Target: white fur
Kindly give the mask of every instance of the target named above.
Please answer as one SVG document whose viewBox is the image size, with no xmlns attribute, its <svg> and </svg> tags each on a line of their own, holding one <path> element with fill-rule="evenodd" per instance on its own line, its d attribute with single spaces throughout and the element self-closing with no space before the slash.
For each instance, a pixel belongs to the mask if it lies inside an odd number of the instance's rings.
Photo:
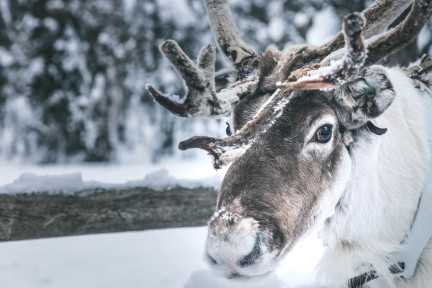
<svg viewBox="0 0 432 288">
<path fill-rule="evenodd" d="M 216 223 L 212 229 L 209 229 L 206 245 L 206 252 L 217 262 L 213 267 L 215 271 L 223 276 L 228 278 L 233 274 L 240 274 L 242 278 L 262 276 L 275 269 L 277 264 L 274 260 L 275 256 L 267 250 L 265 245 L 260 245 L 262 255 L 257 264 L 244 267 L 238 266 L 238 260 L 247 255 L 253 250 L 258 232 L 263 236 L 259 230 L 257 221 L 252 218 L 243 218 L 236 213 L 224 209 L 211 219 L 212 222 L 234 220 L 234 225 L 220 225 L 221 223 Z"/>
<path fill-rule="evenodd" d="M 244 80 L 236 82 L 231 85 L 227 88 L 222 90 L 217 94 L 220 101 L 221 111 L 227 111 L 223 113 L 226 116 L 231 114 L 232 108 L 233 103 L 240 101 L 238 95 L 245 93 L 248 91 L 255 91 L 258 84 L 258 78 L 249 76 L 244 79 Z"/>
<path fill-rule="evenodd" d="M 432 165 L 431 156 L 432 143 L 428 143 L 427 130 L 432 119 L 432 93 L 427 95 L 414 87 L 412 80 L 402 72 L 396 69 L 385 69 L 388 78 L 392 82 L 396 95 L 394 101 L 381 117 L 372 120 L 376 126 L 389 129 L 383 137 L 364 131 L 365 135 L 354 139 L 354 135 L 342 135 L 344 143 L 350 143 L 350 152 L 343 150 L 341 166 L 327 177 L 332 180 L 312 213 L 317 218 L 313 221 L 315 225 L 325 224 L 320 232 L 320 236 L 327 247 L 321 262 L 321 269 L 329 281 L 329 287 L 344 287 L 348 279 L 375 270 L 380 277 L 368 283 L 366 287 L 398 287 L 423 288 L 432 283 L 432 240 L 424 251 L 414 278 L 407 280 L 395 278 L 388 268 L 399 261 L 394 255 L 403 248 L 401 243 L 409 232 L 426 178 L 427 168 Z M 236 273 L 246 277 L 259 276 L 273 270 L 279 261 L 292 246 L 288 245 L 279 255 L 272 254 L 263 240 L 272 237 L 259 229 L 258 223 L 251 218 L 243 218 L 240 203 L 232 203 L 232 207 L 222 208 L 211 218 L 206 251 L 218 263 L 212 266 L 227 278 Z M 258 235 L 260 236 L 261 255 L 255 264 L 242 267 L 237 262 L 252 251 Z M 304 157 L 327 153 L 330 143 L 321 146 L 307 140 L 302 152 Z M 329 116 L 315 120 L 306 139 L 312 138 L 317 129 L 324 124 L 331 124 L 337 127 L 335 117 Z M 308 232 L 314 228 L 309 226 Z"/>
<path fill-rule="evenodd" d="M 385 69 L 393 85 L 397 95 L 391 106 L 374 123 L 379 127 L 388 128 L 388 132 L 383 136 L 370 135 L 372 141 L 366 140 L 355 145 L 351 150 L 353 165 L 352 175 L 341 201 L 345 208 L 345 213 L 338 212 L 326 222 L 321 234 L 328 246 L 321 263 L 321 268 L 332 282 L 331 288 L 344 285 L 348 279 L 373 269 L 380 275 L 380 279 L 369 282 L 367 287 L 428 287 L 432 281 L 432 242 L 430 242 L 424 252 L 415 276 L 412 280 L 395 280 L 387 268 L 398 261 L 393 254 L 402 248 L 401 242 L 409 232 L 426 176 L 427 168 L 431 166 L 431 147 L 427 142 L 427 123 L 431 123 L 432 110 L 426 111 L 425 103 L 427 95 L 422 95 L 415 89 L 412 81 L 402 72 L 396 69 Z M 350 243 L 349 247 L 343 247 L 342 243 Z"/>
<path fill-rule="evenodd" d="M 221 166 L 227 165 L 240 157 L 248 150 L 255 141 L 257 139 L 251 139 L 250 143 L 233 146 L 223 147 L 217 147 L 216 146 L 215 151 L 220 154 L 220 159 L 219 157 L 218 164 Z"/>
</svg>

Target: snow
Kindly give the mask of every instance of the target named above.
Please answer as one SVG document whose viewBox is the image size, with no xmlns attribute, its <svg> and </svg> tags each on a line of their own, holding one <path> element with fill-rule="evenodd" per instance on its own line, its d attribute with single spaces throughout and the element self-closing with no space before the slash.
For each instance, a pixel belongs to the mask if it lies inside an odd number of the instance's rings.
<svg viewBox="0 0 432 288">
<path fill-rule="evenodd" d="M 27 13 L 24 15 L 23 22 L 24 28 L 28 30 L 31 30 L 38 26 L 39 26 L 39 22 L 40 20 L 36 18 L 29 13 Z"/>
<path fill-rule="evenodd" d="M 80 173 L 75 173 L 67 174 L 59 176 L 53 176 L 51 175 L 41 176 L 29 173 L 22 173 L 19 177 L 14 183 L 1 187 L 0 188 L 0 193 L 4 194 L 19 193 L 32 193 L 46 191 L 53 191 L 72 192 L 81 190 L 87 186 L 83 184 L 82 178 Z"/>
<path fill-rule="evenodd" d="M 42 73 L 44 68 L 44 60 L 40 57 L 32 59 L 27 71 L 28 75 L 28 77 L 34 77 L 34 76 Z"/>
<path fill-rule="evenodd" d="M 49 17 L 43 20 L 44 26 L 48 28 L 52 32 L 57 32 L 59 27 L 59 25 L 57 21 L 53 18 Z"/>
<path fill-rule="evenodd" d="M 8 0 L 0 0 L 0 11 L 1 15 L 4 20 L 5 24 L 9 24 L 11 22 L 11 18 L 12 18 L 10 13 Z"/>
<path fill-rule="evenodd" d="M 422 29 L 417 38 L 417 44 L 419 48 L 419 50 L 424 49 L 427 44 L 429 43 L 432 36 L 431 37 L 431 33 L 430 28 L 429 30 L 427 26 L 423 29 Z"/>
<path fill-rule="evenodd" d="M 280 17 L 276 17 L 271 19 L 270 20 L 269 26 L 267 32 L 270 38 L 274 41 L 280 41 L 284 35 L 285 34 L 284 31 L 283 27 L 286 25 L 286 21 L 282 18 Z"/>
<path fill-rule="evenodd" d="M 196 24 L 194 21 L 195 19 L 190 7 L 186 0 L 179 0 L 175 1 L 167 0 L 157 0 L 158 3 L 161 17 L 166 20 L 168 19 L 176 21 L 176 24 L 184 26 Z M 181 17 L 177 16 L 181 15 Z"/>
<path fill-rule="evenodd" d="M 7 50 L 2 47 L 0 47 L 0 65 L 5 66 L 3 67 L 8 67 L 14 63 L 14 60 L 12 55 Z"/>
<path fill-rule="evenodd" d="M 5 165 L 0 165 L 0 193 L 12 194 L 17 193 L 47 192 L 50 193 L 56 192 L 71 193 L 97 187 L 106 188 L 115 187 L 119 188 L 138 187 L 148 187 L 157 190 L 161 190 L 168 189 L 179 186 L 187 188 L 208 187 L 218 189 L 222 181 L 223 176 L 227 169 L 216 170 L 212 169 L 210 159 L 206 159 L 207 161 L 199 163 L 195 160 L 183 165 L 173 161 L 166 161 L 153 166 L 143 165 L 86 165 L 78 166 L 74 165 L 68 166 L 51 165 L 43 166 L 25 166 L 9 164 Z M 170 168 L 161 168 L 165 166 Z"/>
<path fill-rule="evenodd" d="M 161 0 L 144 4 L 143 12 L 160 12 L 163 32 L 167 23 L 180 28 L 158 38 L 153 29 L 157 23 L 148 18 L 134 19 L 134 13 L 139 7 L 137 0 L 125 0 L 123 8 L 132 20 L 125 21 L 130 25 L 131 37 L 124 44 L 105 30 L 98 34 L 98 43 L 119 48 L 113 52 L 122 57 L 144 45 L 143 54 L 147 68 L 128 66 L 125 86 L 133 95 L 125 122 L 126 143 L 116 149 L 118 163 L 90 165 L 86 164 L 34 165 L 45 150 L 37 146 L 37 138 L 23 129 L 29 126 L 46 134 L 47 128 L 38 115 L 40 107 L 35 107 L 11 85 L 7 86 L 9 96 L 6 106 L 5 126 L 0 134 L 0 193 L 35 192 L 39 191 L 73 193 L 80 190 L 97 187 L 124 187 L 145 186 L 160 190 L 180 185 L 191 188 L 202 186 L 217 188 L 228 168 L 216 171 L 212 167 L 211 158 L 201 151 L 179 152 L 175 147 L 171 155 L 160 152 L 159 145 L 166 139 L 162 136 L 173 125 L 173 144 L 195 135 L 209 135 L 220 137 L 224 130 L 223 122 L 214 121 L 209 124 L 195 120 L 170 118 L 157 106 L 149 105 L 145 107 L 141 104 L 144 85 L 148 81 L 167 93 L 175 94 L 180 92 L 179 77 L 166 61 L 161 61 L 151 52 L 158 48 L 152 44 L 170 38 L 189 42 L 189 28 L 196 28 L 199 11 L 204 12 L 202 2 L 183 0 L 177 1 Z M 184 287 L 188 288 L 207 287 L 315 287 L 313 270 L 324 250 L 314 233 L 297 245 L 273 275 L 258 281 L 246 282 L 234 282 L 219 278 L 210 272 L 202 259 L 207 229 L 200 227 L 60 238 L 0 243 L 0 286 L 5 288 L 36 287 L 80 287 L 152 287 Z M 276 42 L 281 41 L 287 45 L 304 42 L 303 36 L 291 25 L 290 20 L 297 26 L 307 26 L 311 20 L 309 15 L 314 15 L 312 28 L 307 35 L 309 44 L 322 44 L 340 31 L 340 20 L 330 8 L 315 14 L 308 10 L 296 14 L 292 11 L 285 14 L 282 1 L 269 3 L 263 0 L 255 2 L 256 7 L 268 7 L 269 22 L 249 21 L 240 11 L 251 10 L 252 4 L 246 1 L 234 0 L 229 4 L 238 10 L 234 15 L 245 41 L 258 47 L 271 40 Z M 80 42 L 79 33 L 70 27 L 53 44 L 59 55 L 64 55 L 59 63 L 68 71 L 78 70 L 83 79 L 78 82 L 71 78 L 71 83 L 79 83 L 78 95 L 73 98 L 77 102 L 71 104 L 72 124 L 85 121 L 85 145 L 91 148 L 97 137 L 98 122 L 89 117 L 89 110 L 103 99 L 108 81 L 104 73 L 90 75 L 86 62 L 89 48 L 88 43 Z M 22 62 L 26 69 L 16 71 L 7 79 L 11 83 L 27 83 L 46 68 L 60 81 L 56 67 L 26 54 L 24 49 L 14 45 L 10 51 L 0 46 L 0 63 L 4 68 Z M 52 33 L 61 28 L 54 18 L 37 18 L 29 13 L 24 16 L 21 39 L 25 39 L 33 30 L 42 25 Z M 8 0 L 0 0 L 1 14 L 7 25 L 13 24 Z M 201 21 L 200 45 L 213 41 L 206 21 Z M 81 21 L 92 27 L 97 25 L 98 19 L 84 9 Z M 50 93 L 50 101 L 68 96 L 68 89 Z M 49 1 L 47 9 L 65 9 L 63 1 Z M 106 9 L 111 7 L 100 0 L 95 7 Z M 95 63 L 104 63 L 103 52 Z M 157 72 L 144 70 L 159 65 Z M 86 6 L 70 5 L 71 10 Z M 137 35 L 146 35 L 144 43 Z M 192 59 L 196 53 L 187 53 Z M 66 158 L 66 162 L 75 160 Z"/>
<path fill-rule="evenodd" d="M 39 175 L 61 175 L 79 172 L 82 176 L 82 181 L 94 181 L 109 184 L 123 184 L 127 182 L 142 179 L 149 174 L 162 169 L 166 169 L 169 174 L 179 179 L 199 179 L 211 177 L 218 175 L 221 179 L 226 172 L 227 168 L 215 170 L 212 165 L 212 158 L 202 151 L 198 151 L 194 158 L 184 158 L 181 152 L 171 157 L 167 157 L 156 163 L 150 163 L 141 158 L 137 154 L 133 159 L 125 157 L 120 163 L 83 164 L 41 165 L 27 164 L 23 164 L 19 159 L 15 162 L 7 161 L 0 159 L 0 187 L 9 184 L 18 179 L 21 174 L 28 173 Z"/>
<path fill-rule="evenodd" d="M 332 8 L 329 7 L 321 11 L 317 12 L 313 20 L 313 23 L 311 27 L 308 31 L 306 37 L 306 42 L 311 45 L 315 45 L 317 46 L 321 45 L 330 40 L 341 30 L 341 21 L 339 17 L 335 13 Z"/>
<path fill-rule="evenodd" d="M 134 7 L 136 4 L 136 0 L 126 0 L 123 2 L 123 6 L 124 5 L 126 10 L 129 11 L 131 11 Z"/>
<path fill-rule="evenodd" d="M 162 288 L 203 288 L 244 288 L 248 287 L 263 288 L 293 288 L 320 287 L 314 283 L 314 268 L 323 251 L 315 236 L 307 238 L 297 246 L 275 272 L 269 276 L 260 280 L 239 282 L 219 278 L 210 271 L 203 260 L 203 254 L 206 235 L 205 226 L 196 228 L 183 228 L 84 236 L 0 243 L 0 281 L 2 288 L 78 288 L 119 288 L 153 287 Z"/>
<path fill-rule="evenodd" d="M 300 13 L 296 13 L 294 18 L 294 22 L 293 22 L 297 27 L 301 27 L 307 24 L 309 20 L 309 18 L 306 13 L 298 12 Z"/>
<path fill-rule="evenodd" d="M 147 231 L 66 237 L 0 243 L 0 281 L 2 288 L 48 288 L 52 287 L 109 288 L 148 287 L 169 288 L 174 287 L 197 288 L 251 288 L 319 287 L 314 282 L 316 273 L 314 269 L 319 261 L 324 249 L 314 233 L 299 243 L 280 265 L 276 272 L 263 279 L 238 282 L 220 278 L 210 271 L 203 260 L 203 254 L 206 236 L 206 227 L 191 228 L 152 230 Z M 159 188 L 180 185 L 188 187 L 205 184 L 217 188 L 227 169 L 215 171 L 208 156 L 203 155 L 194 160 L 182 161 L 178 159 L 166 160 L 154 165 L 130 163 L 103 165 L 51 165 L 43 166 L 15 164 L 4 162 L 0 162 L 0 193 L 13 193 L 25 191 L 53 190 L 68 193 L 87 187 L 97 187 L 115 185 L 132 186 L 141 185 Z"/>
</svg>

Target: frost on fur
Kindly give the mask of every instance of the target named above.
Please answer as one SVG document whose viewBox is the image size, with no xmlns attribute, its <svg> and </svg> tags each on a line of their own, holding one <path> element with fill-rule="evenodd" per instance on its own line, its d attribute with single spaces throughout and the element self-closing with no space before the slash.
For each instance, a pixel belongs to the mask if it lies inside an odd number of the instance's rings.
<svg viewBox="0 0 432 288">
<path fill-rule="evenodd" d="M 292 96 L 286 97 L 284 92 L 278 89 L 255 114 L 251 120 L 232 136 L 223 139 L 201 136 L 196 136 L 180 143 L 178 147 L 182 150 L 193 148 L 199 148 L 204 150 L 213 156 L 214 169 L 218 169 L 232 162 L 242 156 L 260 137 L 263 134 L 269 129 L 282 114 L 284 108 L 289 102 Z"/>
</svg>

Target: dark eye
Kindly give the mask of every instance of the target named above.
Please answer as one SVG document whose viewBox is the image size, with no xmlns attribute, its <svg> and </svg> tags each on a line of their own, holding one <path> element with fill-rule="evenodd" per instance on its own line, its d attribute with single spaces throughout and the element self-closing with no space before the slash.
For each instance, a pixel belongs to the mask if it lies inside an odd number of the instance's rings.
<svg viewBox="0 0 432 288">
<path fill-rule="evenodd" d="M 227 136 L 231 136 L 232 134 L 231 129 L 230 131 L 230 127 L 228 123 L 226 123 L 227 125 L 226 130 L 226 134 Z"/>
<path fill-rule="evenodd" d="M 331 138 L 332 134 L 332 130 L 333 126 L 328 124 L 322 126 L 316 131 L 315 136 L 315 140 L 318 142 L 323 143 L 327 143 Z"/>
</svg>

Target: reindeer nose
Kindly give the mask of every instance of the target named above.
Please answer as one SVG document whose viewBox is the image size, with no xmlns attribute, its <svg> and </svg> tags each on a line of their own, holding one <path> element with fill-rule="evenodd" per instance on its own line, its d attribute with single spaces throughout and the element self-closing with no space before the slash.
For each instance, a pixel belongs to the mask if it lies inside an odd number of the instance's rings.
<svg viewBox="0 0 432 288">
<path fill-rule="evenodd" d="M 238 217 L 237 221 L 227 221 L 227 216 L 222 215 L 216 219 L 213 219 L 209 224 L 208 236 L 206 246 L 206 256 L 208 264 L 216 271 L 223 276 L 230 279 L 243 278 L 257 275 L 261 273 L 263 262 L 263 256 L 264 252 L 259 226 L 256 220 L 251 218 L 242 218 Z"/>
<path fill-rule="evenodd" d="M 243 267 L 251 266 L 257 262 L 262 254 L 261 248 L 260 245 L 260 241 L 258 235 L 256 236 L 256 240 L 253 248 L 251 252 L 245 256 L 244 257 L 240 257 L 238 261 L 237 262 L 238 266 Z"/>
<path fill-rule="evenodd" d="M 213 251 L 207 251 L 207 256 L 209 264 L 217 266 L 217 265 L 222 266 L 231 266 L 235 272 L 238 267 L 242 268 L 246 267 L 251 266 L 259 262 L 260 257 L 262 254 L 259 237 L 258 234 L 255 238 L 255 243 L 251 251 L 245 255 L 243 251 L 231 249 L 233 247 L 227 247 L 227 245 L 219 245 L 220 250 L 214 249 L 210 249 Z M 233 273 L 227 277 L 231 279 L 237 278 L 241 275 L 238 273 Z M 231 250 L 228 254 L 226 250 Z"/>
</svg>

